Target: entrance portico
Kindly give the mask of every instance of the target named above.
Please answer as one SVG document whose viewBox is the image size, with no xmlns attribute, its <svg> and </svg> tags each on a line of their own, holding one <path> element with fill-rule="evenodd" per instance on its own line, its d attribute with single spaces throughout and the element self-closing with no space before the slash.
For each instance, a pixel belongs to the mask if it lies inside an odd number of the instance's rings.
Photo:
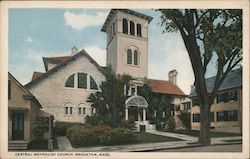
<svg viewBox="0 0 250 159">
<path fill-rule="evenodd" d="M 137 112 L 137 121 L 135 121 L 136 125 L 137 131 L 146 131 L 150 129 L 155 129 L 153 128 L 154 126 L 148 123 L 150 122 L 146 120 L 146 109 L 148 108 L 148 104 L 146 100 L 142 97 L 137 95 L 135 95 L 128 98 L 125 103 L 125 120 L 128 120 L 129 118 L 129 107 L 130 109 L 137 108 L 135 109 Z"/>
</svg>

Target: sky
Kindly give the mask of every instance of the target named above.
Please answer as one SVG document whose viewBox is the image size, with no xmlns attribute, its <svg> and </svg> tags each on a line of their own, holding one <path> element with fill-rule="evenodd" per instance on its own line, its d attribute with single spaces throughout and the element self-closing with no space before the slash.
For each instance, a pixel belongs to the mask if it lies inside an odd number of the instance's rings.
<svg viewBox="0 0 250 159">
<path fill-rule="evenodd" d="M 46 57 L 70 55 L 71 50 L 74 46 L 78 48 L 78 50 L 85 49 L 89 55 L 95 59 L 99 65 L 106 66 L 106 33 L 100 31 L 103 24 L 110 10 L 111 9 L 9 9 L 9 71 L 18 81 L 24 85 L 31 81 L 33 71 L 45 72 L 42 57 Z M 150 9 L 135 9 L 135 11 L 151 16 L 154 19 L 149 23 L 148 46 L 148 78 L 153 79 L 168 80 L 168 72 L 174 69 L 176 69 L 178 73 L 177 78 L 177 84 L 186 94 L 190 94 L 190 87 L 194 81 L 194 76 L 188 54 L 185 47 L 181 36 L 178 32 L 174 33 L 162 33 L 163 29 L 160 23 L 160 13 Z"/>
</svg>

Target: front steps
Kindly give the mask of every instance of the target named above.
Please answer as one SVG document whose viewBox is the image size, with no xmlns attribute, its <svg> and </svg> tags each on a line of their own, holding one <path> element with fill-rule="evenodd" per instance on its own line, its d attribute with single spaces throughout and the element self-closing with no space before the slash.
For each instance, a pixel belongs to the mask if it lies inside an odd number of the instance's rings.
<svg viewBox="0 0 250 159">
<path fill-rule="evenodd" d="M 16 140 L 10 140 L 12 141 L 8 141 L 8 149 L 11 150 L 23 150 L 27 149 L 28 144 L 29 142 L 28 141 Z"/>
</svg>

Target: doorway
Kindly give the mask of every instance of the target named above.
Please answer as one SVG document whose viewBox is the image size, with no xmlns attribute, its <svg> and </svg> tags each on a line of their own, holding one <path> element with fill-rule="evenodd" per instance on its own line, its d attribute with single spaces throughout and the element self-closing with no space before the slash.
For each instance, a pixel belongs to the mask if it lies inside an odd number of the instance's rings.
<svg viewBox="0 0 250 159">
<path fill-rule="evenodd" d="M 23 140 L 24 138 L 24 113 L 22 112 L 13 112 L 12 115 L 12 140 Z"/>
</svg>

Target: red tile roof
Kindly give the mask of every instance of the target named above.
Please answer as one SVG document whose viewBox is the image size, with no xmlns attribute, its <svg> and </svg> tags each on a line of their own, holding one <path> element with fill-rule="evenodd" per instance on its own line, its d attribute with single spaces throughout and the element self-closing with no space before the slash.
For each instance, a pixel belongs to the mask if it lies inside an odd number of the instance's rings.
<svg viewBox="0 0 250 159">
<path fill-rule="evenodd" d="M 45 73 L 39 72 L 33 72 L 32 80 L 36 79 L 37 78 L 43 74 Z"/>
<path fill-rule="evenodd" d="M 185 96 L 184 92 L 175 84 L 171 82 L 162 80 L 149 79 L 149 85 L 151 88 L 153 92 L 158 93 L 167 94 L 178 95 Z"/>
<path fill-rule="evenodd" d="M 43 58 L 47 61 L 45 62 L 52 63 L 56 63 L 57 64 L 65 61 L 69 59 L 71 56 L 61 56 L 59 57 L 45 57 Z"/>
</svg>

